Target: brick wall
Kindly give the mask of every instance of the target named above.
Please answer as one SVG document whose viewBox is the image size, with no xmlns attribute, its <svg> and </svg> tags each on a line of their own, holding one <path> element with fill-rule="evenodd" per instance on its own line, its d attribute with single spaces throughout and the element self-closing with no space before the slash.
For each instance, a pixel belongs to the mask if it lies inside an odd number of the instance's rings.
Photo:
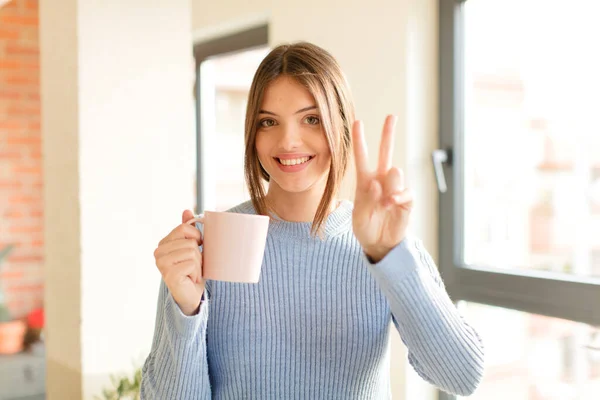
<svg viewBox="0 0 600 400">
<path fill-rule="evenodd" d="M 0 273 L 0 284 L 5 290 L 10 309 L 17 316 L 22 316 L 32 309 L 42 305 L 43 293 L 43 235 L 42 170 L 40 122 L 38 19 L 38 0 L 14 0 L 0 8 L 0 247 L 12 242 L 18 247 L 5 262 Z"/>
</svg>

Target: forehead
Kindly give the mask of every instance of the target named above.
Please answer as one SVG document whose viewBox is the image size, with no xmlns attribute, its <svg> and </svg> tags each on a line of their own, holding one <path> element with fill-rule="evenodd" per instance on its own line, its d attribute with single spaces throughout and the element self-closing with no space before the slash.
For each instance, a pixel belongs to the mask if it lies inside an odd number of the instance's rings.
<svg viewBox="0 0 600 400">
<path fill-rule="evenodd" d="M 300 109 L 310 106 L 316 105 L 315 100 L 313 96 L 308 89 L 294 79 L 289 77 L 279 77 L 268 85 L 264 91 L 261 108 L 265 110 L 277 113 L 293 113 Z"/>
</svg>

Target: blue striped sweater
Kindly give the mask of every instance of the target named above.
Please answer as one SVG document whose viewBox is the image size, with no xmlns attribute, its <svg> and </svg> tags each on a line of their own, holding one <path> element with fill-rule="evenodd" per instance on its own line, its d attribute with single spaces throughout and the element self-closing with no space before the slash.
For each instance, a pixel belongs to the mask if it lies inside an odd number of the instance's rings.
<svg viewBox="0 0 600 400">
<path fill-rule="evenodd" d="M 410 364 L 422 378 L 444 391 L 465 396 L 471 394 L 479 384 L 484 370 L 483 345 L 476 331 L 461 317 L 446 291 L 434 262 L 419 240 L 409 236 L 378 263 L 372 264 L 365 256 L 352 231 L 352 202 L 344 201 L 326 220 L 324 238 L 312 237 L 310 233 L 311 224 L 271 220 L 259 284 L 251 284 L 207 281 L 205 297 L 197 315 L 189 317 L 182 313 L 162 281 L 160 288 L 153 345 L 144 365 L 141 393 L 142 399 L 391 399 L 389 361 L 390 321 L 394 324 L 407 348 Z M 249 201 L 229 211 L 242 213 L 256 213 Z"/>
</svg>

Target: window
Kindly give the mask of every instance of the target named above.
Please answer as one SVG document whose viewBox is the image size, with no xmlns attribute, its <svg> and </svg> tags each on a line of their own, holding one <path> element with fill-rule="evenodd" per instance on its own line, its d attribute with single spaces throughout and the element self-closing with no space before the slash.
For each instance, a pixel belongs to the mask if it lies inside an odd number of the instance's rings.
<svg viewBox="0 0 600 400">
<path fill-rule="evenodd" d="M 263 26 L 225 37 L 197 44 L 194 48 L 197 75 L 196 81 L 197 133 L 197 153 L 196 192 L 197 200 L 196 213 L 206 210 L 223 211 L 249 199 L 244 178 L 244 125 L 248 93 L 256 69 L 269 50 L 267 46 L 267 27 Z"/>
<path fill-rule="evenodd" d="M 600 382 L 598 354 L 593 345 L 600 321 L 600 122 L 596 116 L 600 103 L 600 59 L 594 50 L 600 29 L 594 18 L 600 9 L 596 2 L 577 0 L 567 3 L 538 0 L 440 0 L 440 150 L 435 153 L 440 189 L 440 269 L 451 297 L 460 304 L 471 322 L 483 333 L 488 357 L 488 372 L 474 399 L 592 399 L 592 392 L 598 393 Z M 440 399 L 452 398 L 440 393 Z"/>
<path fill-rule="evenodd" d="M 600 351 L 593 350 L 598 332 L 587 324 L 476 303 L 460 302 L 459 308 L 464 316 L 477 327 L 479 332 L 485 339 L 486 351 L 486 374 L 482 385 L 470 399 L 500 400 L 575 399 L 595 399 L 592 393 L 600 394 Z"/>
</svg>

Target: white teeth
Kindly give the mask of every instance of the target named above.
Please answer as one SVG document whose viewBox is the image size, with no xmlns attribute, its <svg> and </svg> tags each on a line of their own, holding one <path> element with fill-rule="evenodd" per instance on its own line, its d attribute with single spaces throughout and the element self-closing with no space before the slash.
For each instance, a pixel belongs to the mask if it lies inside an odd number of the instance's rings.
<svg viewBox="0 0 600 400">
<path fill-rule="evenodd" d="M 304 163 L 308 161 L 311 158 L 309 157 L 301 157 L 303 158 L 293 159 L 279 159 L 280 163 L 287 166 L 291 166 Z"/>
</svg>

